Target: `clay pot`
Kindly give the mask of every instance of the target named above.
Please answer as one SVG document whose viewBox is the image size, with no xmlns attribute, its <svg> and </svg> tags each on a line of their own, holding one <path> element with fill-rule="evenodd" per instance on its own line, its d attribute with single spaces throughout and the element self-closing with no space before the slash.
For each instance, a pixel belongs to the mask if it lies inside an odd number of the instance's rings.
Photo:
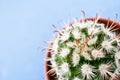
<svg viewBox="0 0 120 80">
<path fill-rule="evenodd" d="M 120 23 L 117 22 L 109 19 L 103 18 L 99 18 L 98 23 L 102 23 L 109 26 L 111 25 L 113 25 L 111 24 L 116 25 L 115 28 L 119 28 L 119 29 L 115 32 L 120 33 L 120 27 Z M 52 76 L 49 74 L 46 73 L 52 68 L 48 66 L 48 65 L 52 64 L 48 61 L 46 61 L 45 64 L 45 74 L 46 80 L 58 80 L 54 78 L 56 78 L 55 74 L 54 76 Z M 49 50 L 47 50 L 46 58 L 51 57 L 51 52 L 50 54 Z M 95 18 L 87 18 L 84 20 L 93 20 L 94 22 Z M 50 48 L 52 46 L 52 42 L 49 46 Z M 120 78 L 118 79 L 119 80 L 120 80 Z M 113 23 L 114 23 L 115 24 L 113 24 Z"/>
</svg>

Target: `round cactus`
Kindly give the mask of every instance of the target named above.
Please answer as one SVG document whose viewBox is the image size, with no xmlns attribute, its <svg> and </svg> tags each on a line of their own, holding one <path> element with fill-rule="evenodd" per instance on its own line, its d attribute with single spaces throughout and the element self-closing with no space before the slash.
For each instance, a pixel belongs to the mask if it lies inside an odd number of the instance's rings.
<svg viewBox="0 0 120 80">
<path fill-rule="evenodd" d="M 84 20 L 86 19 L 81 20 L 77 20 L 72 23 L 70 23 L 63 28 L 65 29 L 60 30 L 56 30 L 58 33 L 54 40 L 52 41 L 52 45 L 49 50 L 51 54 L 51 56 L 49 60 L 51 63 L 50 67 L 51 66 L 52 67 L 48 72 L 48 73 L 52 73 L 52 75 L 56 75 L 57 79 L 58 80 L 120 80 L 120 72 L 119 74 L 120 68 L 120 35 L 116 33 L 117 28 L 115 28 L 114 22 L 110 25 L 106 25 L 102 23 L 98 23 L 99 18 L 98 17 L 94 19 L 96 20 Z"/>
</svg>

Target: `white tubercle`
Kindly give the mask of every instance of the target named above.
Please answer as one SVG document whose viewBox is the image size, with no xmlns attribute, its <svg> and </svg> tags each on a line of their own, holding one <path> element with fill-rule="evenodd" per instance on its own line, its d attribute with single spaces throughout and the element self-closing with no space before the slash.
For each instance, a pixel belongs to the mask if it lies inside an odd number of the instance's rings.
<svg viewBox="0 0 120 80">
<path fill-rule="evenodd" d="M 105 34 L 111 36 L 109 37 L 114 37 L 114 35 L 112 31 L 111 32 L 111 28 L 106 27 L 102 26 L 101 28 L 102 30 Z"/>
<path fill-rule="evenodd" d="M 94 33 L 95 28 L 92 26 L 88 29 L 88 33 L 90 36 L 93 31 Z"/>
<path fill-rule="evenodd" d="M 113 65 L 109 64 L 102 64 L 99 66 L 99 70 L 101 74 L 101 76 L 106 77 L 108 76 L 106 75 L 112 76 L 110 77 L 116 76 L 111 72 L 110 71 L 110 67 Z"/>
<path fill-rule="evenodd" d="M 93 69 L 94 67 L 90 65 L 86 64 L 85 64 L 81 66 L 82 75 L 85 77 L 86 75 L 88 80 L 89 79 L 96 74 L 93 73 Z"/>
<path fill-rule="evenodd" d="M 62 48 L 61 52 L 60 53 L 60 54 L 62 57 L 66 57 L 70 52 L 69 48 Z"/>
<path fill-rule="evenodd" d="M 65 26 L 65 31 L 68 32 L 72 30 L 72 29 L 73 28 L 68 25 Z"/>
<path fill-rule="evenodd" d="M 104 40 L 101 45 L 102 45 L 102 48 L 104 48 L 109 52 L 113 47 L 111 44 L 111 42 L 107 40 Z"/>
<path fill-rule="evenodd" d="M 93 49 L 91 53 L 94 59 L 98 58 L 102 58 L 106 55 L 102 54 L 104 53 L 99 50 L 94 49 L 94 51 Z"/>
<path fill-rule="evenodd" d="M 85 59 L 91 60 L 91 58 L 88 52 L 86 51 L 84 51 L 81 53 L 82 57 L 83 55 Z"/>
<path fill-rule="evenodd" d="M 73 26 L 81 28 L 86 28 L 87 27 L 85 23 L 83 22 L 84 23 L 77 22 L 72 24 L 74 25 Z"/>
<path fill-rule="evenodd" d="M 75 44 L 75 42 L 70 42 L 70 41 L 66 43 L 68 47 L 73 47 Z"/>
<path fill-rule="evenodd" d="M 61 37 L 61 39 L 63 42 L 69 39 L 70 35 L 70 33 L 68 32 L 67 32 L 63 33 L 63 35 Z"/>
<path fill-rule="evenodd" d="M 80 32 L 78 28 L 76 28 L 72 31 L 72 35 L 73 34 L 75 39 L 80 39 Z"/>
<path fill-rule="evenodd" d="M 61 71 L 63 74 L 69 72 L 69 67 L 68 63 L 64 62 L 61 66 L 62 71 Z"/>
<path fill-rule="evenodd" d="M 73 53 L 72 58 L 72 59 L 74 66 L 78 65 L 79 64 L 80 58 L 79 54 L 75 53 Z"/>
<path fill-rule="evenodd" d="M 88 45 L 92 45 L 92 44 L 96 43 L 97 39 L 97 35 L 96 37 L 91 39 L 88 41 Z"/>
<path fill-rule="evenodd" d="M 90 21 L 83 22 L 79 23 L 81 22 L 77 22 L 73 23 L 73 26 L 78 27 L 82 29 L 84 28 L 91 27 L 94 23 L 95 22 L 88 20 Z"/>
</svg>

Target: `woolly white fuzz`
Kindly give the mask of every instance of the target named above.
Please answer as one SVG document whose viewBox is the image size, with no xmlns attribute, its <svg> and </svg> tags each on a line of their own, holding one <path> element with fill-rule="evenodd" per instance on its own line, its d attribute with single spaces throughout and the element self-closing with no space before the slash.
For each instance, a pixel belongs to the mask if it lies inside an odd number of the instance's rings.
<svg viewBox="0 0 120 80">
<path fill-rule="evenodd" d="M 105 26 L 101 27 L 102 31 L 107 35 L 111 37 L 114 37 L 114 33 L 111 31 L 112 29 L 107 27 L 103 27 Z"/>
<path fill-rule="evenodd" d="M 86 75 L 87 79 L 92 79 L 90 78 L 96 75 L 93 73 L 93 71 L 94 67 L 90 65 L 86 64 L 85 64 L 81 66 L 82 75 L 85 77 Z"/>
<path fill-rule="evenodd" d="M 65 62 L 61 65 L 62 73 L 65 73 L 69 72 L 69 64 Z"/>
<path fill-rule="evenodd" d="M 75 27 L 86 28 L 87 27 L 85 23 L 75 22 L 77 23 L 73 23 L 74 28 Z"/>
<path fill-rule="evenodd" d="M 69 48 L 62 48 L 61 52 L 60 53 L 60 54 L 62 57 L 66 57 L 70 52 Z"/>
<path fill-rule="evenodd" d="M 88 41 L 88 45 L 92 45 L 92 44 L 96 43 L 97 39 L 97 35 L 96 37 L 91 39 Z"/>
<path fill-rule="evenodd" d="M 75 53 L 73 53 L 73 57 L 72 58 L 74 66 L 78 65 L 80 60 L 80 58 L 79 54 Z"/>
<path fill-rule="evenodd" d="M 75 42 L 67 42 L 67 46 L 69 47 L 73 47 L 75 44 Z"/>
<path fill-rule="evenodd" d="M 104 53 L 99 50 L 94 49 L 94 51 L 93 49 L 91 53 L 94 59 L 99 58 L 103 58 L 105 56 Z"/>
<path fill-rule="evenodd" d="M 110 73 L 110 69 L 112 65 L 113 64 L 102 64 L 99 66 L 99 70 L 100 72 L 102 77 L 108 77 L 108 75 L 112 77 L 117 76 L 115 75 L 111 72 Z"/>
<path fill-rule="evenodd" d="M 88 52 L 84 51 L 81 53 L 82 57 L 83 55 L 85 59 L 91 60 L 90 54 Z"/>
<path fill-rule="evenodd" d="M 90 36 L 93 31 L 94 33 L 95 28 L 93 26 L 90 28 L 88 28 L 88 33 Z"/>
<path fill-rule="evenodd" d="M 73 34 L 75 39 L 80 39 L 80 33 L 79 29 L 75 28 L 72 32 L 72 34 Z"/>
<path fill-rule="evenodd" d="M 102 75 L 105 75 L 108 70 L 109 66 L 110 65 L 102 64 L 99 66 L 99 70 Z"/>
<path fill-rule="evenodd" d="M 61 40 L 64 41 L 68 40 L 70 36 L 70 33 L 69 32 L 65 32 L 61 37 Z"/>
<path fill-rule="evenodd" d="M 106 40 L 104 41 L 103 41 L 101 45 L 102 45 L 102 48 L 104 48 L 109 52 L 113 47 L 110 41 Z"/>
</svg>

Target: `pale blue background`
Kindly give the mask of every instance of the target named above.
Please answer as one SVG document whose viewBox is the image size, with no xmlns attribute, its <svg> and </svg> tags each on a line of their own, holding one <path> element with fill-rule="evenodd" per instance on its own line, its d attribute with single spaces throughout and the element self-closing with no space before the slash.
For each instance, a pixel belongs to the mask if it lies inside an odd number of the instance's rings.
<svg viewBox="0 0 120 80">
<path fill-rule="evenodd" d="M 76 17 L 80 18 L 81 10 L 83 10 L 86 12 L 86 16 L 88 17 L 92 16 L 93 17 L 97 13 L 98 13 L 103 17 L 107 17 L 114 18 L 117 12 L 119 16 L 120 14 L 120 1 L 118 0 L 0 0 L 0 80 L 45 80 L 44 73 L 44 60 L 45 54 L 44 50 L 42 53 L 41 49 L 37 49 L 41 46 L 48 46 L 42 42 L 45 41 L 49 40 L 53 37 L 53 33 L 52 24 L 54 24 L 60 27 L 64 20 L 66 23 L 68 19 Z M 120 17 L 118 17 L 118 22 L 120 19 Z"/>
</svg>

